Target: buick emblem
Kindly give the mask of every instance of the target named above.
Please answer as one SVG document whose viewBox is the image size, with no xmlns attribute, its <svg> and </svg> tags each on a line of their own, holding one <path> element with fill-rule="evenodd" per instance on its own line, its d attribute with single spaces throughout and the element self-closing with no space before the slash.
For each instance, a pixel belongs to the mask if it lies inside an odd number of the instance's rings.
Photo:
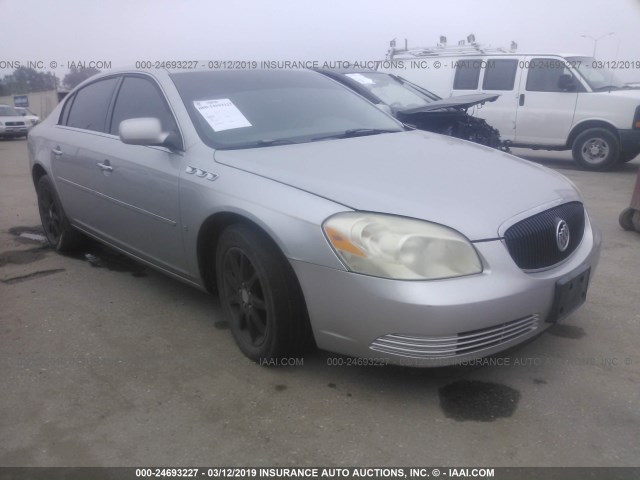
<svg viewBox="0 0 640 480">
<path fill-rule="evenodd" d="M 570 239 L 570 231 L 569 226 L 566 221 L 560 219 L 556 219 L 556 226 L 555 230 L 557 246 L 560 252 L 564 252 L 568 248 Z"/>
</svg>

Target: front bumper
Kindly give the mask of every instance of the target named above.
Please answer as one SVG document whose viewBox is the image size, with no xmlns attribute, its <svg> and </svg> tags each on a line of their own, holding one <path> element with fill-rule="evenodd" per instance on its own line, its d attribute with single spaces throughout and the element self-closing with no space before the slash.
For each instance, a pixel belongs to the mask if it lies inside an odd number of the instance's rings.
<svg viewBox="0 0 640 480">
<path fill-rule="evenodd" d="M 5 125 L 0 127 L 0 137 L 15 137 L 24 136 L 28 134 L 28 129 L 26 125 L 20 126 L 9 126 Z"/>
<path fill-rule="evenodd" d="M 599 259 L 601 241 L 600 232 L 591 227 L 587 217 L 583 242 L 572 255 L 562 263 L 548 270 L 526 274 L 515 265 L 502 240 L 475 243 L 485 266 L 483 274 L 436 281 L 398 281 L 351 273 L 295 260 L 291 261 L 302 286 L 316 342 L 321 349 L 380 362 L 422 367 L 451 365 L 487 356 L 509 348 L 539 334 L 552 324 L 546 321 L 551 311 L 557 281 L 587 266 L 594 272 Z"/>
</svg>

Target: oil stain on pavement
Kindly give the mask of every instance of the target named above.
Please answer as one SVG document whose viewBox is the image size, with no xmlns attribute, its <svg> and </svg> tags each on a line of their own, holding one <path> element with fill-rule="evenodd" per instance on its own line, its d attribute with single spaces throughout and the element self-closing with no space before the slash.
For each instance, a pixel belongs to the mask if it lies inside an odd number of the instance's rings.
<svg viewBox="0 0 640 480">
<path fill-rule="evenodd" d="M 18 241 L 22 243 L 31 244 L 36 244 L 45 245 L 47 242 L 47 240 L 42 227 L 40 226 L 35 226 L 31 227 L 25 226 L 17 226 L 9 229 L 9 233 L 15 236 Z"/>
<path fill-rule="evenodd" d="M 502 417 L 509 417 L 515 412 L 521 394 L 515 389 L 499 384 L 487 382 L 463 380 L 455 382 L 440 388 L 439 392 L 441 408 L 446 416 L 457 421 L 471 421 L 490 422 Z"/>
<path fill-rule="evenodd" d="M 98 268 L 104 268 L 111 271 L 131 273 L 135 277 L 146 277 L 147 273 L 144 266 L 127 257 L 96 242 L 87 239 L 86 247 L 72 253 L 62 253 L 67 257 L 86 261 L 92 266 Z M 17 226 L 9 229 L 9 233 L 15 236 L 19 242 L 29 244 L 38 244 L 42 246 L 25 250 L 9 251 L 0 253 L 0 268 L 8 263 L 19 264 L 25 264 L 34 262 L 43 258 L 50 249 L 41 226 Z"/>
<path fill-rule="evenodd" d="M 32 263 L 43 258 L 49 249 L 46 247 L 31 248 L 33 249 L 1 252 L 0 255 L 0 267 L 10 264 L 22 265 Z"/>
</svg>

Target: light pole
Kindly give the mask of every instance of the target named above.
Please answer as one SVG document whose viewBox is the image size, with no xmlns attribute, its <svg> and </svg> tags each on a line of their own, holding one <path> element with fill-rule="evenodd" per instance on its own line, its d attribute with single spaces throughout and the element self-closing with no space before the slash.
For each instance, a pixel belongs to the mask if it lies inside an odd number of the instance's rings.
<svg viewBox="0 0 640 480">
<path fill-rule="evenodd" d="M 595 57 L 597 46 L 598 41 L 606 37 L 614 34 L 614 32 L 610 32 L 595 38 L 589 35 L 581 35 L 581 37 L 591 39 L 594 43 L 593 52 L 592 56 Z"/>
</svg>

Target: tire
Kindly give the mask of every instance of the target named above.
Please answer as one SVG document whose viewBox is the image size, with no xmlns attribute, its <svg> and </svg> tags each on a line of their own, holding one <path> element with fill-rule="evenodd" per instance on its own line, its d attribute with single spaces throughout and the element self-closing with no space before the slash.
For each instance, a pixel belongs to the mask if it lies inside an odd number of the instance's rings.
<svg viewBox="0 0 640 480">
<path fill-rule="evenodd" d="M 45 235 L 50 246 L 57 251 L 62 252 L 72 251 L 80 247 L 86 239 L 83 235 L 71 226 L 65 214 L 54 187 L 48 175 L 43 175 L 38 181 L 36 188 L 39 212 Z"/>
<path fill-rule="evenodd" d="M 577 136 L 573 143 L 572 152 L 574 161 L 584 169 L 592 171 L 604 171 L 609 169 L 617 163 L 620 152 L 619 140 L 614 134 L 603 128 L 591 128 L 586 130 Z"/>
<path fill-rule="evenodd" d="M 216 276 L 221 305 L 229 323 L 230 329 L 239 348 L 247 357 L 262 364 L 277 364 L 276 360 L 302 353 L 310 346 L 311 332 L 302 293 L 292 268 L 282 253 L 267 235 L 255 228 L 242 224 L 234 224 L 224 230 L 218 242 L 216 253 Z"/>
<path fill-rule="evenodd" d="M 632 225 L 635 231 L 640 233 L 640 211 L 636 210 L 634 210 L 631 220 Z"/>
<path fill-rule="evenodd" d="M 622 228 L 627 231 L 633 230 L 634 228 L 632 221 L 632 218 L 635 211 L 631 208 L 627 208 L 622 211 L 619 217 L 619 223 Z"/>
</svg>

